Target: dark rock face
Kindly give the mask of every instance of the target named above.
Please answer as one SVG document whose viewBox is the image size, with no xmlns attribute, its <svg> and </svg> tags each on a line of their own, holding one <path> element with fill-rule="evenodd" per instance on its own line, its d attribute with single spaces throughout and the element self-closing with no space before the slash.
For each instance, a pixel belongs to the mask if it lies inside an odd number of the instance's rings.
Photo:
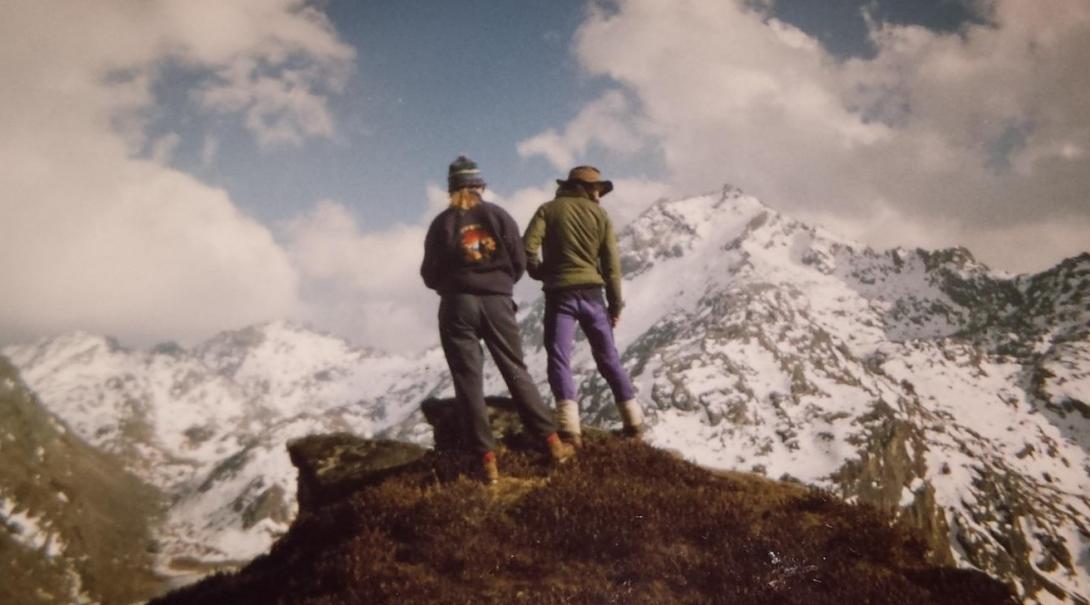
<svg viewBox="0 0 1090 605">
<path fill-rule="evenodd" d="M 366 486 L 375 485 L 417 463 L 429 465 L 438 478 L 449 479 L 465 473 L 469 462 L 466 452 L 466 427 L 462 413 L 454 399 L 431 398 L 421 403 L 421 411 L 433 431 L 435 447 L 432 453 L 414 444 L 385 439 L 365 440 L 348 433 L 309 436 L 289 442 L 288 449 L 291 460 L 298 470 L 298 500 L 301 513 L 315 510 L 329 503 L 337 501 Z M 491 422 L 501 448 L 521 450 L 534 449 L 524 433 L 511 399 L 504 397 L 486 397 Z"/>
<path fill-rule="evenodd" d="M 323 505 L 337 500 L 365 486 L 378 483 L 401 467 L 421 459 L 427 451 L 413 444 L 384 440 L 367 441 L 347 433 L 338 434 L 309 436 L 290 442 L 288 448 L 292 463 L 298 468 L 298 501 L 301 512 L 315 510 Z"/>
<path fill-rule="evenodd" d="M 455 399 L 445 399 L 431 398 L 424 401 L 421 405 L 421 410 L 426 420 L 433 430 L 434 448 L 438 451 L 454 451 L 464 447 L 466 440 L 466 426 Z"/>
<path fill-rule="evenodd" d="M 466 439 L 467 431 L 464 415 L 455 399 L 430 398 L 421 404 L 421 410 L 426 420 L 433 430 L 435 451 L 456 452 L 466 448 Z M 509 397 L 486 397 L 485 402 L 489 411 L 489 418 L 493 428 L 493 432 L 501 442 L 509 446 L 525 446 L 525 435 L 515 410 L 514 402 Z"/>
<path fill-rule="evenodd" d="M 865 449 L 865 455 L 844 465 L 834 478 L 841 487 L 840 495 L 846 498 L 855 498 L 888 514 L 900 517 L 901 521 L 916 529 L 927 542 L 929 560 L 936 564 L 953 566 L 955 562 L 949 549 L 949 528 L 941 511 L 935 502 L 933 489 L 922 481 L 909 507 L 903 507 L 901 502 L 903 487 L 924 476 L 926 470 L 920 457 L 913 456 L 913 452 L 923 447 L 920 432 L 914 425 L 898 418 L 888 406 L 878 406 L 871 416 L 870 442 Z"/>
</svg>

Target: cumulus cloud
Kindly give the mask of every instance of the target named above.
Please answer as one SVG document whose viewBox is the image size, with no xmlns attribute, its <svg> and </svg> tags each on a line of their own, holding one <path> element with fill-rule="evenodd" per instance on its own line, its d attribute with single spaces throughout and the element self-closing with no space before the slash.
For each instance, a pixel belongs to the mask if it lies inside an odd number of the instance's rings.
<svg viewBox="0 0 1090 605">
<path fill-rule="evenodd" d="M 330 137 L 333 133 L 333 124 L 324 93 L 343 91 L 355 53 L 352 48 L 338 41 L 325 14 L 301 0 L 249 0 L 227 3 L 210 0 L 165 3 L 161 18 L 170 25 L 167 33 L 183 41 L 172 51 L 177 60 L 211 72 L 212 76 L 192 94 L 206 109 L 243 113 L 247 127 L 263 146 L 296 145 L 313 136 Z M 208 27 L 214 22 L 220 27 Z"/>
<path fill-rule="evenodd" d="M 246 127 L 255 135 L 262 146 L 299 145 L 308 137 L 316 136 L 331 137 L 333 133 L 332 119 L 328 110 L 325 96 L 314 91 L 312 81 L 324 77 L 319 70 L 282 70 L 274 76 L 262 75 L 256 61 L 244 61 L 220 72 L 225 81 L 200 89 L 194 96 L 206 108 L 226 112 L 244 112 Z"/>
<path fill-rule="evenodd" d="M 437 299 L 424 286 L 419 276 L 426 225 L 401 225 L 384 231 L 364 232 L 351 211 L 343 205 L 332 201 L 322 201 L 310 212 L 287 223 L 284 227 L 288 250 L 293 263 L 303 276 L 301 317 L 316 326 L 383 350 L 408 351 L 422 348 L 436 343 L 434 320 Z"/>
<path fill-rule="evenodd" d="M 148 142 L 147 115 L 156 102 L 152 86 L 163 65 L 172 61 L 205 78 L 200 97 L 216 109 L 242 112 L 258 140 L 295 143 L 303 137 L 329 135 L 329 118 L 322 99 L 323 90 L 337 90 L 354 52 L 339 41 L 323 15 L 300 0 L 167 0 L 156 2 L 117 1 L 21 2 L 7 8 L 0 24 L 0 68 L 6 91 L 0 99 L 0 280 L 0 339 L 13 340 L 77 328 L 113 334 L 127 342 L 145 344 L 160 339 L 197 339 L 218 330 L 293 314 L 299 303 L 297 270 L 266 227 L 239 212 L 226 193 L 164 165 L 179 142 L 173 133 Z M 151 148 L 151 158 L 140 159 L 138 151 Z M 213 142 L 205 155 L 215 155 Z"/>
<path fill-rule="evenodd" d="M 592 144 L 596 144 L 608 150 L 623 153 L 634 153 L 645 145 L 641 132 L 631 121 L 634 111 L 628 99 L 619 91 L 611 90 L 586 106 L 561 132 L 551 129 L 519 143 L 517 147 L 518 153 L 524 157 L 543 155 L 556 169 L 565 171 L 578 163 L 577 158 L 583 156 Z"/>
<path fill-rule="evenodd" d="M 841 227 L 851 235 L 879 245 L 970 245 L 985 261 L 1012 270 L 1035 270 L 1088 248 L 1090 161 L 1085 152 L 1090 144 L 1090 73 L 1083 64 L 1090 53 L 1090 5 L 1061 0 L 1027 3 L 1016 0 L 992 0 L 978 4 L 987 9 L 987 24 L 967 24 L 957 33 L 871 22 L 871 35 L 878 51 L 873 58 L 841 60 L 828 54 L 812 36 L 774 18 L 774 4 L 743 1 L 664 3 L 648 0 L 618 0 L 607 10 L 593 11 L 576 35 L 576 56 L 589 73 L 611 77 L 637 114 L 624 123 L 639 130 L 615 135 L 620 148 L 642 140 L 662 153 L 671 184 L 680 192 L 708 189 L 727 180 L 792 214 Z M 549 131 L 523 142 L 521 152 L 542 154 L 554 161 L 581 154 L 589 139 L 572 135 L 586 114 L 601 111 L 592 104 L 561 133 Z M 1015 255 L 1010 253 L 1010 241 L 1033 242 Z"/>
<path fill-rule="evenodd" d="M 168 164 L 172 159 L 181 141 L 180 135 L 172 132 L 159 137 L 152 143 L 151 156 L 155 163 L 162 164 Z"/>
</svg>

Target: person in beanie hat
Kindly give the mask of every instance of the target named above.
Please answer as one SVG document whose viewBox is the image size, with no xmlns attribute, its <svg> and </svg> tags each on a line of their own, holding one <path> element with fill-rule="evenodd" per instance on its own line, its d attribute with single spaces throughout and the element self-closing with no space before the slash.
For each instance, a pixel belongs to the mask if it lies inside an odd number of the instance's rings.
<svg viewBox="0 0 1090 605">
<path fill-rule="evenodd" d="M 516 306 L 512 298 L 513 287 L 525 272 L 525 256 L 517 225 L 505 210 L 482 199 L 485 183 L 476 164 L 465 156 L 460 156 L 449 166 L 448 183 L 451 204 L 433 220 L 426 235 L 424 260 L 420 272 L 426 286 L 438 292 L 441 298 L 438 315 L 441 342 L 452 378 L 458 403 L 468 421 L 471 442 L 481 463 L 481 471 L 486 482 L 493 483 L 498 479 L 494 440 L 484 399 L 482 371 L 483 357 L 480 341 L 484 341 L 510 392 L 524 426 L 547 447 L 554 462 L 563 462 L 574 454 L 573 449 L 558 438 L 555 424 L 523 361 L 521 337 L 515 317 Z"/>
<path fill-rule="evenodd" d="M 570 362 L 576 326 L 580 326 L 589 341 L 598 370 L 609 384 L 619 410 L 625 435 L 639 437 L 643 431 L 643 416 L 630 378 L 621 363 L 613 337 L 613 328 L 618 324 L 623 306 L 620 265 L 616 239 L 609 216 L 600 204 L 601 197 L 613 191 L 613 182 L 601 178 L 600 171 L 592 166 L 578 166 L 571 170 L 566 180 L 559 180 L 555 199 L 539 207 L 523 235 L 530 276 L 543 282 L 546 301 L 544 325 L 549 384 L 557 403 L 557 413 L 561 438 L 581 446 L 581 432 L 576 390 L 571 371 Z"/>
<path fill-rule="evenodd" d="M 487 185 L 481 176 L 480 171 L 476 163 L 464 156 L 459 156 L 455 161 L 450 164 L 448 171 L 448 192 L 452 194 L 461 189 L 479 189 L 483 190 Z"/>
</svg>

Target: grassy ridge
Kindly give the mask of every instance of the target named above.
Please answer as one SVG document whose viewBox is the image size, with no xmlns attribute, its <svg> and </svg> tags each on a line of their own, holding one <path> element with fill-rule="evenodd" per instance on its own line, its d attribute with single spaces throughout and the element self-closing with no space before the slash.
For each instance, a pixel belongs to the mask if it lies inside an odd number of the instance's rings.
<svg viewBox="0 0 1090 605">
<path fill-rule="evenodd" d="M 537 451 L 502 451 L 500 459 L 504 480 L 490 488 L 456 474 L 459 463 L 450 456 L 432 453 L 396 473 L 313 510 L 303 510 L 289 533 L 266 554 L 238 573 L 215 576 L 155 602 L 160 605 L 188 603 L 286 603 L 316 605 L 351 603 L 804 603 L 808 605 L 827 603 L 1013 603 L 1008 588 L 980 573 L 927 565 L 924 543 L 906 529 L 894 526 L 872 509 L 842 503 L 825 494 L 742 474 L 715 475 L 641 443 L 600 436 L 591 439 L 574 462 L 550 472 Z"/>
</svg>

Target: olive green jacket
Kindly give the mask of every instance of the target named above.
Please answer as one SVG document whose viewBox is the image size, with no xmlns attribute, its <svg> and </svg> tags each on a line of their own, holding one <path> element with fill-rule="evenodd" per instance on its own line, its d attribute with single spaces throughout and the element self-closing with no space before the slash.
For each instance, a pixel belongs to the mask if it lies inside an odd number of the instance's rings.
<svg viewBox="0 0 1090 605">
<path fill-rule="evenodd" d="M 540 206 L 528 225 L 523 239 L 527 258 L 527 271 L 532 278 L 542 281 L 546 291 L 585 286 L 604 286 L 611 316 L 619 316 L 622 307 L 620 262 L 616 239 L 609 216 L 598 203 L 575 192 L 559 191 L 555 199 Z M 543 259 L 538 257 L 540 247 Z"/>
</svg>

